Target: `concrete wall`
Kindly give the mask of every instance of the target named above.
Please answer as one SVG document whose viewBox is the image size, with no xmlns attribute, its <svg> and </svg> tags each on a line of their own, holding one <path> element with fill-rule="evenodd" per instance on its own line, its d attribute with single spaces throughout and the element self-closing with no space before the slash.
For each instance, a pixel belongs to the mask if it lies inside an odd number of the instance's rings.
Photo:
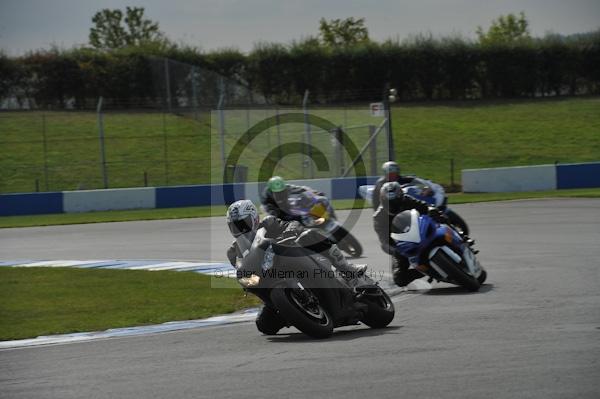
<svg viewBox="0 0 600 399">
<path fill-rule="evenodd" d="M 467 169 L 462 171 L 462 182 L 463 192 L 512 192 L 549 190 L 556 189 L 556 169 L 555 165 L 541 165 L 537 166 L 497 168 L 479 169 Z"/>
<path fill-rule="evenodd" d="M 480 169 L 467 169 L 462 171 L 462 180 L 463 192 L 517 192 L 562 189 L 587 188 L 600 187 L 600 162 L 589 163 L 546 165 Z"/>
<path fill-rule="evenodd" d="M 126 189 L 91 190 L 87 191 L 69 191 L 63 192 L 63 212 L 68 213 L 95 211 L 116 210 L 156 208 L 156 188 L 128 188 Z"/>
<path fill-rule="evenodd" d="M 230 203 L 238 199 L 247 198 L 258 204 L 259 194 L 265 183 L 236 183 L 223 185 L 205 185 L 78 191 L 39 193 L 7 194 L 0 195 L 0 216 L 39 214 L 149 208 L 165 208 L 216 205 Z M 483 169 L 468 169 L 462 171 L 463 192 L 510 192 L 578 188 L 600 187 L 600 162 L 593 163 L 549 165 Z M 310 186 L 325 193 L 330 199 L 348 199 L 359 198 L 358 186 L 374 183 L 378 177 L 367 177 L 355 178 L 344 178 L 304 180 L 289 181 L 294 184 Z"/>
<path fill-rule="evenodd" d="M 48 192 L 46 193 L 4 194 L 0 195 L 0 216 L 25 215 L 40 214 L 63 213 L 63 192 Z"/>
<path fill-rule="evenodd" d="M 600 163 L 585 163 L 583 164 L 566 164 L 557 166 L 557 189 L 589 188 L 600 187 Z"/>
<path fill-rule="evenodd" d="M 266 183 L 235 183 L 222 185 L 205 185 L 135 188 L 44 193 L 8 194 L 0 195 L 0 216 L 38 214 L 82 212 L 93 211 L 183 207 L 227 204 L 239 199 L 249 199 L 257 204 L 260 202 L 259 195 Z M 367 177 L 363 178 L 349 178 L 298 180 L 288 181 L 293 184 L 309 186 L 325 193 L 330 199 L 349 199 L 358 197 L 358 186 L 365 184 L 373 184 L 377 177 Z"/>
</svg>

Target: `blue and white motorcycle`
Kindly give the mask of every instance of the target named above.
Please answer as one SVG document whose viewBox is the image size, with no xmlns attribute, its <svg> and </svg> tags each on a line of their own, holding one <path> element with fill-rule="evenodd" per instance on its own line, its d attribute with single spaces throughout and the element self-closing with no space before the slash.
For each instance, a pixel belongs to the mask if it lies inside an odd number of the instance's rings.
<svg viewBox="0 0 600 399">
<path fill-rule="evenodd" d="M 396 245 L 396 250 L 410 261 L 410 269 L 415 269 L 430 277 L 430 281 L 437 280 L 461 286 L 471 291 L 477 291 L 487 278 L 487 273 L 475 256 L 478 251 L 472 249 L 474 241 L 469 239 L 465 242 L 459 233 L 449 225 L 439 224 L 427 215 L 419 215 L 418 211 L 412 209 L 400 213 L 393 219 L 390 235 Z"/>
<path fill-rule="evenodd" d="M 439 209 L 447 216 L 450 223 L 462 230 L 465 235 L 469 235 L 469 227 L 462 217 L 447 206 L 447 197 L 444 188 L 440 185 L 425 179 L 415 177 L 411 183 L 402 185 L 403 192 L 413 197 Z M 372 203 L 374 185 L 365 185 L 359 187 L 359 193 L 368 203 Z"/>
</svg>

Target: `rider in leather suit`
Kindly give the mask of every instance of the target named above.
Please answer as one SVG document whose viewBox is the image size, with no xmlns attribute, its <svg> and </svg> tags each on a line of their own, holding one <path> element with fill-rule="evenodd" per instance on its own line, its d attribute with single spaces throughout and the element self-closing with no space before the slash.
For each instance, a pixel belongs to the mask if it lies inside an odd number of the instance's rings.
<svg viewBox="0 0 600 399">
<path fill-rule="evenodd" d="M 436 208 L 430 208 L 427 203 L 416 199 L 403 193 L 401 186 L 398 182 L 386 182 L 382 187 L 380 194 L 380 204 L 373 216 L 374 228 L 379 238 L 382 250 L 392 256 L 392 268 L 393 280 L 398 286 L 403 287 L 407 285 L 412 281 L 424 275 L 417 270 L 409 269 L 409 263 L 408 259 L 401 255 L 395 250 L 395 246 L 390 234 L 390 227 L 395 216 L 401 212 L 406 210 L 415 209 L 421 214 L 427 214 L 437 221 L 441 222 L 445 222 L 446 218 L 441 211 Z"/>
</svg>

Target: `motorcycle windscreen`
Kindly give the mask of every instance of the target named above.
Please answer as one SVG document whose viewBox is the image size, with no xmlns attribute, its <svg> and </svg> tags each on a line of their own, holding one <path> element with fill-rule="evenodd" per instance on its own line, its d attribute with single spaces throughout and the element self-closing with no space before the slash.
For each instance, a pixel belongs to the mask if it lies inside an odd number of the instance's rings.
<svg viewBox="0 0 600 399">
<path fill-rule="evenodd" d="M 410 210 L 404 211 L 394 217 L 391 228 L 391 238 L 396 241 L 417 243 L 421 242 L 421 238 L 419 226 L 419 213 L 414 209 Z"/>
</svg>

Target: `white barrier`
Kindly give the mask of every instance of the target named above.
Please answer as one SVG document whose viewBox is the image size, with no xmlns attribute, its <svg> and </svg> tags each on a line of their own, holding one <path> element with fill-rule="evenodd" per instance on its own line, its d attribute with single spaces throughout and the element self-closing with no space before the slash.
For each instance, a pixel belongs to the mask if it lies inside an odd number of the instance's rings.
<svg viewBox="0 0 600 399">
<path fill-rule="evenodd" d="M 65 213 L 94 211 L 117 210 L 148 208 L 155 208 L 156 202 L 155 188 L 151 187 L 149 188 L 132 188 L 118 189 L 98 190 L 76 191 L 65 191 L 63 194 L 63 208 Z"/>
<path fill-rule="evenodd" d="M 555 165 L 538 165 L 536 166 L 510 167 L 479 169 L 468 169 L 462 170 L 462 184 L 463 192 L 520 192 L 531 191 L 552 190 L 557 189 L 557 174 Z"/>
</svg>

